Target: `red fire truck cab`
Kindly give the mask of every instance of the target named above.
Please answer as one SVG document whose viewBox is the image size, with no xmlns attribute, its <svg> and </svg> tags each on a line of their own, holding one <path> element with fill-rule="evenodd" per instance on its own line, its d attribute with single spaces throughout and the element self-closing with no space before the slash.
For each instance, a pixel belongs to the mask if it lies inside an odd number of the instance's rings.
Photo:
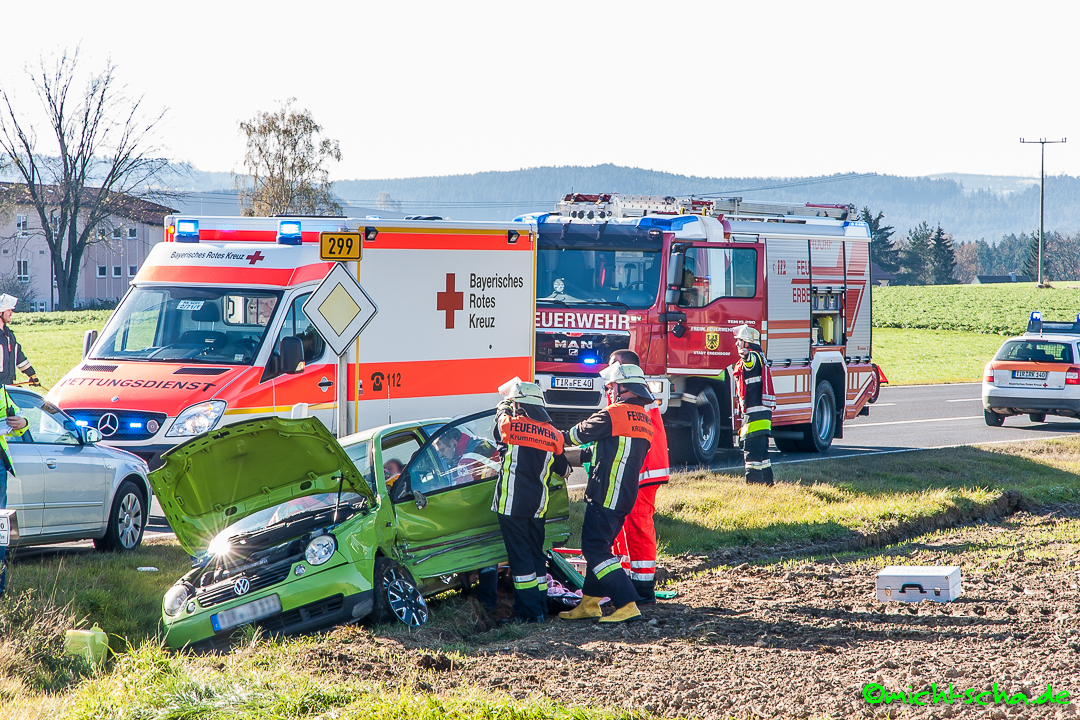
<svg viewBox="0 0 1080 720">
<path fill-rule="evenodd" d="M 867 224 L 853 220 L 854 207 L 744 203 L 740 199 L 704 200 L 663 197 L 575 194 L 566 196 L 551 214 L 532 214 L 518 219 L 537 226 L 536 374 L 556 424 L 566 429 L 606 404 L 598 374 L 614 350 L 628 347 L 636 352 L 660 402 L 674 462 L 710 463 L 719 448 L 731 447 L 740 423 L 733 402 L 729 368 L 737 357 L 732 331 L 742 323 L 758 328 L 772 372 L 778 404 L 773 416 L 774 439 L 779 449 L 823 452 L 843 433 L 844 421 L 866 412 L 878 393 L 878 376 L 871 359 L 870 236 Z"/>
</svg>

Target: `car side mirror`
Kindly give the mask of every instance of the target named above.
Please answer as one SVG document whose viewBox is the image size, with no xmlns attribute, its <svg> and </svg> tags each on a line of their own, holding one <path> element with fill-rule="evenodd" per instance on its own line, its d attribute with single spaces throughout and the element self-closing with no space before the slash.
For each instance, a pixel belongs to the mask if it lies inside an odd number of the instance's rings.
<svg viewBox="0 0 1080 720">
<path fill-rule="evenodd" d="M 427 505 L 427 500 L 425 495 L 419 491 L 413 491 L 414 498 L 416 507 L 420 510 L 424 509 Z"/>
<path fill-rule="evenodd" d="M 281 360 L 281 369 L 284 374 L 298 374 L 304 371 L 303 348 L 302 340 L 294 336 L 281 338 L 279 345 L 279 349 Z"/>
<path fill-rule="evenodd" d="M 96 329 L 93 329 L 85 331 L 83 341 L 83 349 L 82 356 L 83 358 L 87 357 L 94 344 L 96 343 L 98 336 L 98 332 Z"/>
<path fill-rule="evenodd" d="M 96 444 L 102 440 L 102 434 L 97 428 L 89 427 L 83 428 L 83 443 L 89 445 Z"/>
</svg>

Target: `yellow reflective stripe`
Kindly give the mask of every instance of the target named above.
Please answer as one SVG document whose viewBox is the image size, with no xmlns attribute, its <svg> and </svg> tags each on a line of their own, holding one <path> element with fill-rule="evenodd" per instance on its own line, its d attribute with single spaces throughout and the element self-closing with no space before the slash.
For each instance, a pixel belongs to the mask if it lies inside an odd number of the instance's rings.
<svg viewBox="0 0 1080 720">
<path fill-rule="evenodd" d="M 594 573 L 598 579 L 602 578 L 614 570 L 618 569 L 622 570 L 620 559 L 613 557 L 594 568 Z"/>
<path fill-rule="evenodd" d="M 750 422 L 746 425 L 748 433 L 756 432 L 764 430 L 771 430 L 771 419 L 765 419 L 763 420 L 756 420 Z"/>
<path fill-rule="evenodd" d="M 621 476 L 624 469 L 627 453 L 627 438 L 623 436 L 619 436 L 619 442 L 617 451 L 612 463 L 609 479 L 609 485 L 604 505 L 609 508 L 613 507 L 613 501 L 621 484 Z"/>
<path fill-rule="evenodd" d="M 582 444 L 577 433 L 577 425 L 570 430 L 569 434 L 569 438 L 574 446 L 578 446 L 582 445 Z"/>
</svg>

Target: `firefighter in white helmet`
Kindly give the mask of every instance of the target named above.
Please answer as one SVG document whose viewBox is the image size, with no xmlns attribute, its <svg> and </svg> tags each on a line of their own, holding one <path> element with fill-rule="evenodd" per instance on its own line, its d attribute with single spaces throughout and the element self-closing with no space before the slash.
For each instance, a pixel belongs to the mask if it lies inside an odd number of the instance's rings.
<svg viewBox="0 0 1080 720">
<path fill-rule="evenodd" d="M 735 364 L 734 376 L 736 385 L 736 395 L 742 417 L 740 433 L 743 445 L 745 476 L 747 484 L 764 484 L 770 486 L 774 484 L 771 463 L 768 458 L 768 449 L 771 426 L 772 411 L 776 404 L 771 377 L 760 343 L 760 334 L 756 329 L 744 324 L 735 328 L 734 336 L 740 358 Z"/>
<path fill-rule="evenodd" d="M 570 444 L 579 446 L 594 442 L 593 463 L 585 492 L 586 506 L 581 537 L 581 549 L 587 565 L 582 601 L 574 610 L 560 613 L 561 618 L 571 620 L 599 618 L 601 623 L 619 623 L 639 618 L 638 594 L 617 557 L 612 552 L 613 543 L 621 531 L 626 517 L 635 504 L 639 486 L 639 474 L 653 438 L 653 427 L 645 407 L 653 402 L 644 374 L 638 365 L 615 363 L 600 372 L 608 394 L 609 405 L 576 425 L 567 434 Z M 612 615 L 602 617 L 600 599 L 608 596 L 617 609 Z"/>
<path fill-rule="evenodd" d="M 26 357 L 11 328 L 10 323 L 19 299 L 9 294 L 1 294 L 0 299 L 0 385 L 14 385 L 17 375 L 17 370 L 28 376 L 28 384 L 40 388 L 40 382 L 32 365 Z"/>
<path fill-rule="evenodd" d="M 569 473 L 569 465 L 563 452 L 564 440 L 562 433 L 554 428 L 545 407 L 542 390 L 537 384 L 514 379 L 499 388 L 504 398 L 497 407 L 494 437 L 500 448 L 502 459 L 501 472 L 496 484 L 492 510 L 497 514 L 514 584 L 514 606 L 517 619 L 524 622 L 545 622 L 547 609 L 547 559 L 544 552 L 545 520 L 549 498 L 548 485 L 553 478 L 563 478 Z"/>
</svg>

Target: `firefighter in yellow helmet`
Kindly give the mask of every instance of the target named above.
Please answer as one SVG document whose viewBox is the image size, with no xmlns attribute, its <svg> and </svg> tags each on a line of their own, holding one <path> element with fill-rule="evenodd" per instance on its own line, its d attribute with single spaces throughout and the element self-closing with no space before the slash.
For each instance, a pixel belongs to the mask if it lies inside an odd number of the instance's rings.
<svg viewBox="0 0 1080 720">
<path fill-rule="evenodd" d="M 654 400 L 641 369 L 636 365 L 615 363 L 599 372 L 608 393 L 609 405 L 576 425 L 566 434 L 570 443 L 576 447 L 595 441 L 592 467 L 585 493 L 586 507 L 581 536 L 581 547 L 587 566 L 582 602 L 572 611 L 560 613 L 560 618 L 572 620 L 598 618 L 603 623 L 615 623 L 633 620 L 641 616 L 636 604 L 639 596 L 617 557 L 612 552 L 613 543 L 622 529 L 626 516 L 634 508 L 639 486 L 639 475 L 653 437 L 653 428 L 646 407 Z M 603 596 L 609 597 L 617 609 L 612 615 L 603 618 L 599 603 Z"/>
<path fill-rule="evenodd" d="M 772 411 L 776 404 L 771 377 L 760 342 L 760 334 L 756 329 L 747 325 L 739 325 L 734 334 L 740 359 L 735 362 L 734 378 L 736 385 L 736 395 L 742 417 L 740 433 L 743 443 L 745 476 L 747 484 L 758 484 L 773 485 L 773 473 L 768 456 Z"/>
</svg>

